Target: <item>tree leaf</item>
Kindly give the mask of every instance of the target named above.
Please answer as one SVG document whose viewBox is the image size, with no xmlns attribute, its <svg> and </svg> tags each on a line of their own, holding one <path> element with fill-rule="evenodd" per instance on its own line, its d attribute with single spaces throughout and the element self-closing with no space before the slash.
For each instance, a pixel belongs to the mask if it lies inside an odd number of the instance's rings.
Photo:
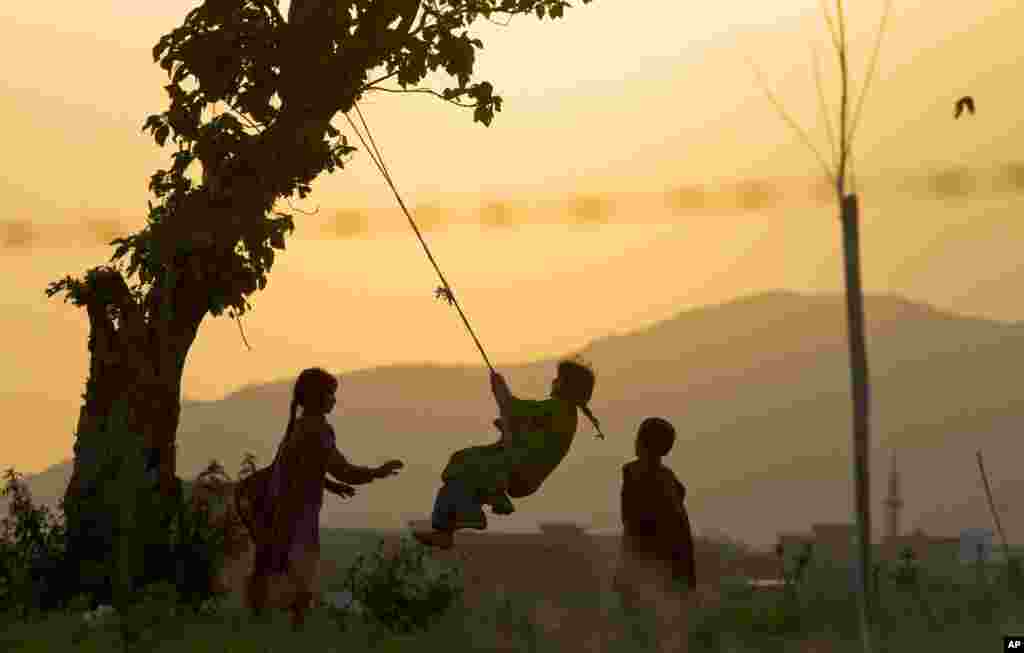
<svg viewBox="0 0 1024 653">
<path fill-rule="evenodd" d="M 155 130 L 154 135 L 155 139 L 159 146 L 163 147 L 170 132 L 170 128 L 166 125 L 161 125 Z"/>
</svg>

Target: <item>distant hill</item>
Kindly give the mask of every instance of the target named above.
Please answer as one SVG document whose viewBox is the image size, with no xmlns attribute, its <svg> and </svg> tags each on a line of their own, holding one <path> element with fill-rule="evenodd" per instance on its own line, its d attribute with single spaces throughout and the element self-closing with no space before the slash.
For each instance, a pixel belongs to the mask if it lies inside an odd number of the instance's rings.
<svg viewBox="0 0 1024 653">
<path fill-rule="evenodd" d="M 645 416 L 668 417 L 680 433 L 668 462 L 688 487 L 688 504 L 696 530 L 721 531 L 760 547 L 772 544 L 778 531 L 804 531 L 814 522 L 848 521 L 851 514 L 850 405 L 843 297 L 774 292 L 688 311 L 645 329 L 596 340 L 580 353 L 593 364 L 598 379 L 592 406 L 609 438 L 599 442 L 584 418 L 571 455 L 538 495 L 517 503 L 517 514 L 490 522 L 498 529 L 527 529 L 543 519 L 573 519 L 598 528 L 617 527 L 621 465 L 631 458 L 636 427 Z M 991 526 L 973 452 L 983 449 L 997 502 L 1004 504 L 1003 521 L 1012 541 L 1023 537 L 1020 475 L 1014 464 L 1024 453 L 1018 431 L 1024 405 L 1019 389 L 1018 362 L 1024 358 L 1024 325 L 956 316 L 897 296 L 871 296 L 866 305 L 873 398 L 872 493 L 876 534 L 885 526 L 882 507 L 892 455 L 896 454 L 905 493 L 904 529 L 921 528 L 932 534 L 954 534 L 964 527 Z M 428 515 L 442 465 L 455 449 L 495 439 L 490 423 L 495 413 L 485 368 L 424 365 L 368 369 L 344 375 L 334 416 L 339 448 L 356 463 L 375 464 L 394 456 L 407 461 L 407 469 L 397 478 L 361 488 L 354 500 L 326 499 L 325 526 L 391 528 Z M 184 402 L 179 433 L 179 476 L 192 477 L 215 457 L 234 475 L 246 450 L 267 465 L 284 430 L 293 378 L 244 388 L 217 402 Z M 502 370 L 518 396 L 546 396 L 554 369 L 553 359 Z M 28 479 L 35 497 L 50 503 L 63 492 L 71 468 L 64 462 Z"/>
</svg>

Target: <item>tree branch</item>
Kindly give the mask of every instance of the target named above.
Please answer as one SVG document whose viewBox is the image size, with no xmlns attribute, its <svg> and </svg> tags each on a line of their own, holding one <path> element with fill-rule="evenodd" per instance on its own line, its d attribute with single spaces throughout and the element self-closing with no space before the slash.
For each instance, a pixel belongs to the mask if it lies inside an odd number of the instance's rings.
<svg viewBox="0 0 1024 653">
<path fill-rule="evenodd" d="M 228 112 L 229 112 L 249 127 L 256 130 L 258 134 L 263 132 L 267 126 L 263 123 L 256 123 L 243 111 L 233 104 L 225 100 L 224 102 L 228 107 Z"/>
<path fill-rule="evenodd" d="M 441 94 L 429 89 L 413 88 L 415 89 L 396 89 L 380 87 L 375 87 L 368 90 L 396 93 L 417 93 L 433 95 L 453 105 L 465 108 L 473 108 L 477 106 L 476 104 L 469 104 L 458 102 L 457 100 L 446 98 Z"/>
<path fill-rule="evenodd" d="M 285 198 L 288 205 L 291 210 L 295 211 L 304 215 L 314 215 L 318 213 L 320 209 L 319 205 L 312 211 L 305 211 L 297 208 L 293 206 L 289 198 Z"/>
<path fill-rule="evenodd" d="M 380 77 L 366 84 L 362 87 L 360 91 L 361 93 L 372 89 L 376 89 L 374 85 L 381 82 L 396 76 L 400 73 L 397 70 L 396 71 Z"/>
</svg>

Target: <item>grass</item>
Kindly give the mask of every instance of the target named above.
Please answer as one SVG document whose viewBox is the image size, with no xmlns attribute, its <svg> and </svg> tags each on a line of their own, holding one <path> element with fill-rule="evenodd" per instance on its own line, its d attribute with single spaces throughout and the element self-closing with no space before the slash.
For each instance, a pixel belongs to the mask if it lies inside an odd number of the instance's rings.
<svg viewBox="0 0 1024 653">
<path fill-rule="evenodd" d="M 165 619 L 139 642 L 144 650 L 156 652 L 269 653 L 302 650 L 329 651 L 398 651 L 429 650 L 545 652 L 583 650 L 638 652 L 655 650 L 649 636 L 653 615 L 625 610 L 615 594 L 576 591 L 542 597 L 492 594 L 472 607 L 459 603 L 427 631 L 409 635 L 394 635 L 375 625 L 348 617 L 341 628 L 340 613 L 324 607 L 312 612 L 302 633 L 291 633 L 286 613 L 278 612 L 253 622 L 235 598 L 228 600 L 216 615 L 189 615 Z M 831 561 L 810 558 L 801 570 L 792 574 L 787 591 L 752 590 L 743 579 L 724 579 L 718 598 L 690 611 L 690 653 L 752 650 L 781 653 L 819 651 L 858 651 L 858 617 L 848 569 Z M 992 648 L 1003 634 L 1024 631 L 1024 596 L 1011 593 L 994 565 L 981 577 L 973 567 L 962 568 L 945 555 L 924 561 L 909 560 L 885 563 L 879 575 L 879 651 L 959 651 Z M 84 636 L 81 614 L 52 613 L 38 621 L 5 623 L 0 629 L 0 649 L 19 653 L 125 650 L 115 626 L 101 627 Z M 343 589 L 345 567 L 360 553 L 372 550 L 378 538 L 372 532 L 323 531 L 324 554 L 338 564 L 338 571 L 321 584 L 325 592 Z M 589 637 L 594 649 L 584 648 Z"/>
</svg>

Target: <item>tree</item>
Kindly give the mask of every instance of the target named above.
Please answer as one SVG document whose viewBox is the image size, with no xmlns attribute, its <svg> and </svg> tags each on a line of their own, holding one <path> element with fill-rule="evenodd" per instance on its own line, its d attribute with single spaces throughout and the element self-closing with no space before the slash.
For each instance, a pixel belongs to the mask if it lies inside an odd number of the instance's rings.
<svg viewBox="0 0 1024 653">
<path fill-rule="evenodd" d="M 473 120 L 488 126 L 503 103 L 488 80 L 472 83 L 476 51 L 484 45 L 468 31 L 480 19 L 533 13 L 539 18 L 560 18 L 569 2 L 552 0 L 292 0 L 286 21 L 274 0 L 206 0 L 153 47 L 153 57 L 168 74 L 169 109 L 146 120 L 143 128 L 162 147 L 169 140 L 177 146 L 170 168 L 153 173 L 149 186 L 158 201 L 150 204 L 145 228 L 110 243 L 117 247 L 108 265 L 91 268 L 80 278 L 65 277 L 45 290 L 86 309 L 89 322 L 90 366 L 76 432 L 74 471 L 63 502 L 70 534 L 69 549 L 86 584 L 108 591 L 132 588 L 154 556 L 145 553 L 150 544 L 141 533 L 155 535 L 182 493 L 175 467 L 175 437 L 179 420 L 181 381 L 187 355 L 207 314 L 239 317 L 251 308 L 247 298 L 265 287 L 276 254 L 294 228 L 292 216 L 275 208 L 281 199 L 309 196 L 314 178 L 341 167 L 355 149 L 330 121 L 339 112 L 346 113 L 367 93 L 378 91 L 430 93 L 458 106 L 473 108 Z M 455 86 L 438 91 L 420 85 L 429 73 L 441 69 L 456 80 Z M 202 182 L 195 184 L 187 173 L 197 163 L 201 166 Z M 226 106 L 222 114 L 204 120 L 204 108 Z M 116 558 L 119 576 L 99 562 Z M 383 86 L 391 79 L 399 88 Z"/>
<path fill-rule="evenodd" d="M 847 41 L 843 0 L 835 0 L 837 17 L 834 22 L 823 0 L 822 7 L 837 57 L 840 75 L 840 99 L 837 125 L 838 139 L 834 135 L 821 85 L 820 72 L 815 58 L 815 79 L 817 86 L 820 112 L 825 121 L 835 166 L 832 170 L 805 133 L 786 112 L 769 91 L 768 96 L 788 124 L 797 131 L 805 143 L 817 157 L 835 192 L 841 224 L 852 397 L 854 508 L 858 537 L 858 600 L 862 647 L 866 653 L 873 649 L 874 593 L 871 586 L 872 569 L 869 458 L 870 430 L 869 374 L 866 344 L 859 233 L 859 201 L 853 173 L 853 141 L 868 87 L 875 73 L 878 52 L 891 6 L 887 0 L 863 87 L 855 106 L 850 91 Z"/>
</svg>

